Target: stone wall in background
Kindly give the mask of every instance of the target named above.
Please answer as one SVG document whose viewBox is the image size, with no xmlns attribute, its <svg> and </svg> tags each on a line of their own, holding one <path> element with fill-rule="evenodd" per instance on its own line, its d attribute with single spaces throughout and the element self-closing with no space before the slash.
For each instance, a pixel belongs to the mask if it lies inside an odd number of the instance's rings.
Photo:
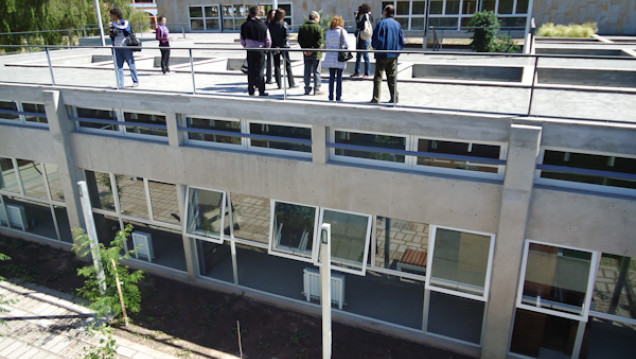
<svg viewBox="0 0 636 359">
<path fill-rule="evenodd" d="M 558 24 L 580 23 L 592 21 L 597 22 L 599 29 L 599 34 L 636 35 L 636 0 L 534 0 L 533 13 L 538 28 L 543 24 L 551 22 Z"/>
</svg>

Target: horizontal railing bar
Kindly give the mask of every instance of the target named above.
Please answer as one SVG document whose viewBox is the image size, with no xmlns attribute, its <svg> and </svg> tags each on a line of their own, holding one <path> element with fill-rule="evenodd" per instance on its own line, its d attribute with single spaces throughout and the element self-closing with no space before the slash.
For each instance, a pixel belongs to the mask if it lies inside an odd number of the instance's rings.
<svg viewBox="0 0 636 359">
<path fill-rule="evenodd" d="M 393 154 L 409 156 L 426 157 L 455 160 L 484 163 L 496 165 L 505 165 L 506 161 L 505 160 L 482 157 L 476 157 L 460 155 L 446 154 L 442 153 L 424 152 L 402 150 L 374 147 L 355 145 L 332 143 L 334 142 L 327 142 L 326 146 L 329 148 L 333 148 L 346 149 L 367 152 L 375 152 Z"/>
<path fill-rule="evenodd" d="M 0 113 L 10 114 L 14 114 L 27 116 L 42 117 L 46 117 L 46 115 L 45 113 L 41 113 L 29 112 L 12 110 L 0 109 Z"/>
<path fill-rule="evenodd" d="M 238 132 L 224 131 L 216 130 L 202 129 L 187 127 L 178 127 L 178 130 L 189 132 L 202 133 L 206 134 L 219 135 L 248 138 L 253 139 L 267 140 L 271 141 L 295 143 L 311 145 L 312 141 L 309 139 L 303 139 L 287 137 L 274 136 L 253 134 L 249 134 Z"/>
<path fill-rule="evenodd" d="M 598 170 L 561 166 L 541 164 L 537 164 L 536 169 L 551 172 L 569 173 L 574 174 L 593 176 L 596 177 L 606 177 L 636 181 L 636 174 L 632 174 L 626 173 Z"/>
<path fill-rule="evenodd" d="M 77 117 L 68 117 L 72 120 L 78 122 L 86 122 L 103 124 L 107 124 L 129 126 L 134 126 L 152 128 L 163 129 L 167 129 L 166 125 L 144 123 L 140 122 L 124 121 L 110 120 L 89 118 Z"/>
</svg>

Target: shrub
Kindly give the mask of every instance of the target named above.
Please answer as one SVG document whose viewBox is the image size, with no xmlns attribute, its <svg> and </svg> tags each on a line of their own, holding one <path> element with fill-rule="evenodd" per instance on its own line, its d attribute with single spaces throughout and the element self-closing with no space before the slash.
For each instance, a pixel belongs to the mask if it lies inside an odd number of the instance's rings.
<svg viewBox="0 0 636 359">
<path fill-rule="evenodd" d="M 497 15 L 492 11 L 482 11 L 474 14 L 469 21 L 467 25 L 467 30 L 473 32 L 472 41 L 470 45 L 473 50 L 477 52 L 515 52 L 520 48 L 514 44 L 512 39 L 508 36 L 504 36 L 498 37 L 498 33 L 500 29 L 500 22 Z"/>
<path fill-rule="evenodd" d="M 538 36 L 551 37 L 568 37 L 589 38 L 598 32 L 598 25 L 594 22 L 588 22 L 583 24 L 556 25 L 552 23 L 547 23 L 541 26 L 537 34 Z"/>
</svg>

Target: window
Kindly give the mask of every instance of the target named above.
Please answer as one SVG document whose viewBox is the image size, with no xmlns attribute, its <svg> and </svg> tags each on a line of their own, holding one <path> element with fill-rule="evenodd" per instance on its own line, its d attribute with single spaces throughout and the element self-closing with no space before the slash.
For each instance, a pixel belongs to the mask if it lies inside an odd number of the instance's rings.
<svg viewBox="0 0 636 359">
<path fill-rule="evenodd" d="M 433 239 L 431 244 L 433 251 L 429 256 L 432 260 L 431 269 L 428 280 L 428 285 L 441 291 L 462 292 L 480 298 L 485 298 L 487 291 L 492 252 L 494 247 L 493 236 L 449 229 L 438 227 L 433 227 Z"/>
<path fill-rule="evenodd" d="M 111 131 L 120 131 L 116 122 L 118 121 L 116 112 L 114 110 L 94 109 L 68 106 L 69 112 L 69 117 L 73 120 L 77 121 L 78 128 L 87 129 L 93 129 Z"/>
<path fill-rule="evenodd" d="M 94 209 L 99 209 L 111 211 L 115 211 L 115 206 L 114 197 L 112 189 L 112 185 L 111 176 L 107 173 L 86 170 L 85 172 L 89 194 L 91 200 L 91 204 Z"/>
<path fill-rule="evenodd" d="M 367 261 L 371 226 L 371 216 L 344 212 L 326 209 L 321 209 L 321 217 L 320 226 L 324 223 L 329 223 L 331 226 L 331 261 L 333 265 L 332 269 L 358 274 L 364 275 Z M 319 248 L 319 244 L 315 245 Z"/>
<path fill-rule="evenodd" d="M 124 126 L 126 133 L 159 136 L 167 137 L 166 119 L 164 115 L 148 114 L 129 112 L 124 112 L 123 114 L 125 123 L 134 123 L 134 124 Z"/>
<path fill-rule="evenodd" d="M 48 183 L 52 201 L 64 202 L 64 195 L 60 178 L 59 168 L 56 164 L 47 163 L 45 166 Z"/>
<path fill-rule="evenodd" d="M 476 144 L 464 142 L 456 142 L 426 139 L 418 139 L 418 152 L 423 152 L 441 155 L 437 157 L 418 156 L 416 165 L 456 169 L 481 172 L 496 173 L 500 172 L 500 167 L 493 163 L 498 163 L 501 147 L 496 145 Z M 456 158 L 459 156 L 474 157 L 474 161 Z"/>
<path fill-rule="evenodd" d="M 13 123 L 17 122 L 34 126 L 45 126 L 48 122 L 46 115 L 45 109 L 43 104 L 35 103 L 30 103 L 15 101 L 0 100 L 0 122 L 9 122 Z"/>
<path fill-rule="evenodd" d="M 178 205 L 177 196 L 176 185 L 152 180 L 147 180 L 148 188 L 150 197 L 152 213 L 152 219 L 156 221 L 174 224 L 178 226 L 181 222 Z"/>
<path fill-rule="evenodd" d="M 548 356 L 556 358 L 561 357 L 571 357 L 573 352 L 577 329 L 579 324 L 577 321 L 550 315 L 521 309 L 516 309 L 513 331 L 510 349 L 511 352 L 533 357 L 541 357 Z"/>
<path fill-rule="evenodd" d="M 226 203 L 225 192 L 188 187 L 186 199 L 186 224 L 184 227 L 184 235 L 189 235 L 199 239 L 209 240 L 218 243 L 222 243 L 224 238 L 225 231 L 225 227 L 229 225 L 229 221 L 226 215 Z"/>
<path fill-rule="evenodd" d="M 397 270 L 398 271 L 424 276 L 427 269 L 429 228 L 428 224 L 414 222 L 378 216 L 376 220 L 376 228 L 375 267 Z"/>
<path fill-rule="evenodd" d="M 271 211 L 271 207 L 269 199 L 261 197 L 251 196 L 231 192 L 230 197 L 234 238 L 252 241 L 261 243 L 268 244 L 269 240 Z"/>
<path fill-rule="evenodd" d="M 565 186 L 571 186 L 576 188 L 620 192 L 619 188 L 632 190 L 636 189 L 636 158 L 570 152 L 544 149 L 542 164 L 536 167 L 541 170 L 537 183 L 551 184 Z M 566 182 L 572 182 L 579 183 L 570 185 Z"/>
<path fill-rule="evenodd" d="M 100 133 L 105 130 L 111 133 L 118 132 L 127 136 L 161 140 L 167 142 L 167 134 L 166 119 L 164 115 L 156 114 L 117 110 L 97 109 L 68 106 L 69 116 L 71 120 L 76 122 L 76 128 L 83 131 Z"/>
<path fill-rule="evenodd" d="M 396 136 L 381 134 L 362 133 L 336 130 L 334 134 L 336 146 L 332 153 L 339 158 L 351 157 L 379 161 L 405 163 L 405 155 L 401 152 L 406 150 L 407 137 Z"/>
<path fill-rule="evenodd" d="M 588 289 L 591 279 L 591 267 L 596 255 L 590 252 L 527 241 L 525 261 L 522 270 L 523 276 L 517 301 L 520 308 L 558 315 L 568 318 L 579 319 L 587 313 L 589 300 Z"/>
<path fill-rule="evenodd" d="M 0 157 L 0 189 L 6 191 L 16 192 L 20 192 L 16 173 L 13 160 L 9 158 Z"/>
<path fill-rule="evenodd" d="M 219 9 L 218 5 L 212 5 L 210 6 L 190 6 L 189 10 L 190 22 L 190 26 L 192 31 L 215 31 L 220 30 L 220 22 Z"/>
<path fill-rule="evenodd" d="M 29 160 L 17 159 L 17 162 L 24 191 L 25 196 L 48 200 L 45 181 L 44 180 L 44 166 L 42 163 Z"/>
<path fill-rule="evenodd" d="M 116 181 L 117 193 L 119 198 L 121 214 L 126 216 L 145 219 L 149 219 L 149 216 L 144 185 L 144 179 L 140 177 L 120 175 L 115 175 Z"/>
<path fill-rule="evenodd" d="M 386 5 L 394 5 L 395 9 L 395 18 L 402 26 L 403 30 L 424 30 L 424 26 L 426 15 L 426 1 L 411 0 L 413 1 L 386 1 L 382 2 L 382 8 L 379 13 L 381 13 Z"/>
<path fill-rule="evenodd" d="M 254 147 L 279 150 L 311 153 L 311 128 L 305 127 L 300 127 L 284 125 L 279 125 L 251 122 L 249 125 L 250 134 L 257 136 L 250 136 L 250 148 Z"/>
<path fill-rule="evenodd" d="M 313 259 L 313 247 L 318 217 L 318 211 L 317 207 L 274 201 L 272 213 L 270 241 L 269 251 L 286 257 L 300 259 Z"/>
<path fill-rule="evenodd" d="M 188 130 L 188 139 L 196 143 L 196 141 L 204 141 L 208 143 L 234 145 L 241 145 L 242 143 L 241 137 L 233 135 L 233 133 L 241 134 L 241 125 L 240 121 L 225 120 L 194 117 L 186 117 L 186 121 Z"/>
</svg>

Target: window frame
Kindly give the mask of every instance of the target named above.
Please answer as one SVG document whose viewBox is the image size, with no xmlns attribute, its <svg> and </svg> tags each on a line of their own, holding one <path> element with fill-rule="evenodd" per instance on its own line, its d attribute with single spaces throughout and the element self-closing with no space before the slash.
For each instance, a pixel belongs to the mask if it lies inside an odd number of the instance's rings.
<svg viewBox="0 0 636 359">
<path fill-rule="evenodd" d="M 285 258 L 297 260 L 310 263 L 315 263 L 317 260 L 317 252 L 315 249 L 315 243 L 319 241 L 318 232 L 319 234 L 318 227 L 320 211 L 320 207 L 294 202 L 279 200 L 271 198 L 270 201 L 271 211 L 269 240 L 268 244 L 267 253 L 270 255 L 274 255 Z M 275 209 L 275 205 L 277 202 L 306 207 L 314 208 L 315 210 L 313 230 L 313 240 L 314 244 L 312 246 L 310 256 L 303 256 L 296 254 L 291 251 L 287 252 L 278 250 L 274 248 L 275 229 L 274 222 L 276 214 Z"/>
<path fill-rule="evenodd" d="M 217 3 L 213 3 L 211 4 L 189 4 L 187 13 L 188 15 L 188 24 L 190 31 L 195 32 L 221 32 L 222 28 L 221 4 Z M 210 17 L 206 16 L 205 9 L 207 7 L 216 7 L 217 9 L 218 16 L 214 17 Z M 197 7 L 201 9 L 202 17 L 190 17 L 190 8 Z M 192 20 L 201 20 L 203 23 L 203 30 L 196 30 L 192 29 Z M 207 24 L 207 19 L 216 19 L 218 22 L 218 29 L 208 29 Z"/>
<path fill-rule="evenodd" d="M 182 235 L 187 237 L 201 240 L 219 244 L 223 243 L 225 239 L 225 224 L 226 218 L 227 207 L 227 192 L 219 190 L 206 188 L 202 187 L 188 185 L 185 192 L 184 219 L 182 222 Z M 190 188 L 209 191 L 218 192 L 222 193 L 222 208 L 221 229 L 219 233 L 218 237 L 206 237 L 201 235 L 188 233 L 189 214 L 190 198 Z"/>
<path fill-rule="evenodd" d="M 10 100 L 0 99 L 0 102 L 13 102 L 15 105 L 16 111 L 0 109 L 0 114 L 14 114 L 18 116 L 18 119 L 13 119 L 0 118 L 0 124 L 7 124 L 12 125 L 18 124 L 32 127 L 49 128 L 48 119 L 46 112 L 42 113 L 33 112 L 25 111 L 23 105 L 24 103 L 34 105 L 38 105 L 45 106 L 44 103 L 16 100 Z M 27 116 L 36 117 L 43 117 L 48 121 L 43 123 L 44 122 L 27 121 Z"/>
<path fill-rule="evenodd" d="M 247 145 L 245 137 L 243 137 L 243 127 L 241 119 L 221 116 L 197 116 L 181 114 L 182 122 L 184 126 L 179 128 L 179 130 L 185 132 L 184 140 L 186 144 L 212 147 L 226 149 L 238 149 L 247 150 Z M 233 144 L 220 142 L 201 140 L 188 138 L 190 133 L 202 133 L 206 134 L 208 132 L 202 132 L 192 131 L 193 127 L 189 127 L 188 120 L 192 118 L 210 120 L 216 120 L 230 122 L 234 122 L 239 124 L 239 130 L 234 137 L 239 137 L 241 144 Z M 222 136 L 233 136 L 228 134 Z M 217 130 L 208 130 L 212 132 Z"/>
<path fill-rule="evenodd" d="M 278 149 L 256 146 L 252 145 L 252 140 L 253 136 L 258 136 L 279 137 L 268 135 L 252 134 L 250 130 L 250 124 L 256 124 L 293 127 L 309 129 L 310 133 L 310 137 L 308 141 L 313 142 L 313 126 L 309 125 L 303 125 L 294 123 L 278 122 L 264 122 L 257 120 L 247 119 L 242 121 L 243 122 L 242 133 L 246 141 L 247 151 L 259 153 L 287 156 L 310 159 L 313 157 L 312 148 L 312 144 L 307 144 L 310 148 L 309 152 Z M 266 139 L 263 141 L 286 142 L 284 141 L 278 141 L 274 139 Z M 305 139 L 297 139 L 301 141 Z M 286 137 L 280 137 L 284 139 Z"/>
</svg>

